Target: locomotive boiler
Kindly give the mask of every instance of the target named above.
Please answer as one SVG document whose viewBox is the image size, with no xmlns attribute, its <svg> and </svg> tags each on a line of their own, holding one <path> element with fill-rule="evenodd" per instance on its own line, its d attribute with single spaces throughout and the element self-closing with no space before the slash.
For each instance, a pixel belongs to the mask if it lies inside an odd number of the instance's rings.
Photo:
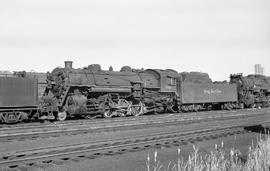
<svg viewBox="0 0 270 171">
<path fill-rule="evenodd" d="M 96 64 L 92 64 L 87 67 L 79 69 L 73 69 L 71 61 L 65 61 L 65 68 L 55 68 L 52 72 L 47 74 L 47 86 L 43 98 L 42 97 L 43 103 L 42 113 L 51 117 L 55 117 L 59 120 L 64 120 L 68 117 L 73 117 L 77 116 L 86 118 L 90 118 L 100 116 L 106 117 L 119 116 L 137 116 L 145 113 L 152 112 L 160 113 L 166 111 L 174 112 L 178 111 L 178 106 L 177 81 L 179 81 L 180 77 L 176 71 L 170 70 L 159 70 L 155 69 L 139 70 L 134 70 L 127 66 L 123 67 L 120 71 L 106 71 L 101 69 L 100 65 Z"/>
</svg>

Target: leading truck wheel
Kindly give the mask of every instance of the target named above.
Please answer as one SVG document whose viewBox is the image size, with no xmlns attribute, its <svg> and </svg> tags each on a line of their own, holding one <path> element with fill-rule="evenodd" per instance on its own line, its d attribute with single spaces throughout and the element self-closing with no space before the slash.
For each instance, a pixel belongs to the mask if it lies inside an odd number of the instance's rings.
<svg viewBox="0 0 270 171">
<path fill-rule="evenodd" d="M 112 116 L 112 110 L 111 112 L 108 108 L 108 110 L 105 110 L 104 115 L 103 113 L 104 118 L 111 118 Z"/>
<path fill-rule="evenodd" d="M 60 121 L 64 121 L 67 117 L 67 113 L 64 111 L 62 112 L 58 112 L 57 116 L 57 120 Z"/>
</svg>

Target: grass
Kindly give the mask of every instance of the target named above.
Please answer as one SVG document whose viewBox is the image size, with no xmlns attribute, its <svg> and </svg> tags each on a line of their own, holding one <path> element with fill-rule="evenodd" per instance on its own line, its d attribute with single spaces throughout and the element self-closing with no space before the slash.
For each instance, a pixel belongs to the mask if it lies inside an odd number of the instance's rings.
<svg viewBox="0 0 270 171">
<path fill-rule="evenodd" d="M 195 146 L 193 146 L 193 150 L 186 161 L 181 155 L 181 150 L 179 147 L 177 152 L 178 156 L 176 162 L 170 162 L 166 165 L 162 164 L 158 159 L 158 154 L 157 149 L 154 153 L 153 159 L 151 159 L 149 153 L 146 162 L 146 170 L 149 171 L 270 171 L 270 135 L 263 138 L 260 135 L 258 142 L 256 146 L 253 145 L 249 148 L 246 159 L 242 158 L 239 150 L 234 148 L 230 149 L 230 152 L 226 154 L 225 150 L 223 146 L 223 141 L 220 146 L 216 144 L 214 149 L 210 153 L 203 155 L 199 153 L 199 149 Z"/>
</svg>

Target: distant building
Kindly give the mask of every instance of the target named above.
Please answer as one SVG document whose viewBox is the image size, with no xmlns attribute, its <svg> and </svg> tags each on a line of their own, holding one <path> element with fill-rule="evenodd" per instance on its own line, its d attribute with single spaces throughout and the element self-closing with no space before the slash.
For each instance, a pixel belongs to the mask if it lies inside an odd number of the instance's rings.
<svg viewBox="0 0 270 171">
<path fill-rule="evenodd" d="M 255 64 L 255 75 L 264 75 L 264 69 L 261 64 Z"/>
</svg>

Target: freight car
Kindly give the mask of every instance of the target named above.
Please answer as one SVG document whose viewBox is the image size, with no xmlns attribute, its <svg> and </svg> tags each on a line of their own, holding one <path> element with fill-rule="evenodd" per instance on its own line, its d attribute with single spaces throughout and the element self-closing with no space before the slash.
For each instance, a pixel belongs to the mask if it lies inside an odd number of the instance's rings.
<svg viewBox="0 0 270 171">
<path fill-rule="evenodd" d="M 241 74 L 234 74 L 230 75 L 230 83 L 234 83 L 237 84 L 238 100 L 239 102 L 244 104 L 246 108 L 247 107 L 265 107 L 270 105 L 270 79 L 265 76 L 261 75 L 252 75 L 244 76 Z"/>
<path fill-rule="evenodd" d="M 37 80 L 33 78 L 25 78 L 12 75 L 6 75 L 0 77 L 0 122 L 5 123 L 15 123 L 24 120 L 29 118 L 27 117 L 34 117 L 34 116 L 38 111 L 38 97 Z"/>
</svg>

